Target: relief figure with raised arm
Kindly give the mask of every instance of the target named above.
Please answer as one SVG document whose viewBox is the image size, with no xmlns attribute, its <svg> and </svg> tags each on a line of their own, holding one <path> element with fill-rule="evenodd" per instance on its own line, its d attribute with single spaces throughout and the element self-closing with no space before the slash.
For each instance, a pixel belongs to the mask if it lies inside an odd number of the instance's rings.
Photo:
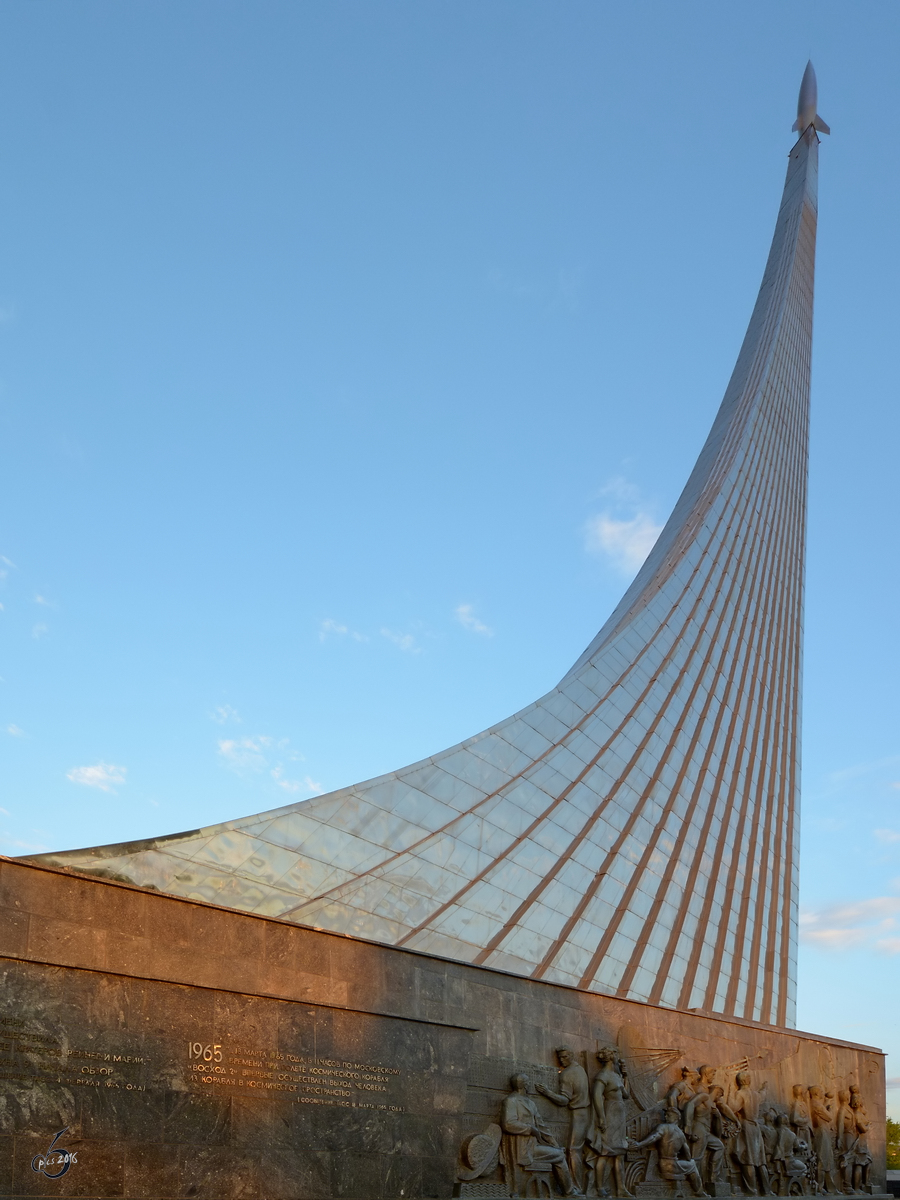
<svg viewBox="0 0 900 1200">
<path fill-rule="evenodd" d="M 690 1145 L 693 1159 L 697 1165 L 704 1183 L 713 1185 L 724 1180 L 725 1145 L 714 1131 L 714 1123 L 718 1117 L 721 1089 L 715 1088 L 719 1095 L 700 1090 L 688 1102 L 683 1113 L 684 1131 Z"/>
<path fill-rule="evenodd" d="M 554 1090 L 540 1083 L 535 1084 L 537 1091 L 558 1106 L 567 1109 L 569 1124 L 566 1146 L 566 1155 L 570 1171 L 576 1184 L 581 1188 L 585 1187 L 583 1156 L 584 1149 L 590 1138 L 592 1122 L 590 1087 L 586 1071 L 576 1060 L 574 1052 L 569 1046 L 559 1046 L 555 1052 L 560 1067 L 558 1089 Z"/>
<path fill-rule="evenodd" d="M 697 1197 L 707 1197 L 696 1163 L 692 1158 L 688 1141 L 679 1123 L 681 1114 L 675 1105 L 669 1105 L 665 1112 L 665 1119 L 649 1136 L 638 1142 L 630 1142 L 629 1149 L 640 1150 L 656 1145 L 658 1153 L 659 1176 L 665 1181 L 679 1186 L 686 1178 Z"/>
<path fill-rule="evenodd" d="M 767 1086 L 765 1081 L 758 1089 L 751 1086 L 751 1079 L 748 1071 L 740 1071 L 736 1077 L 737 1091 L 731 1100 L 730 1107 L 738 1122 L 740 1131 L 736 1140 L 735 1155 L 740 1166 L 745 1189 L 748 1195 L 767 1195 L 772 1194 L 766 1162 L 765 1149 L 759 1118 Z"/>
</svg>

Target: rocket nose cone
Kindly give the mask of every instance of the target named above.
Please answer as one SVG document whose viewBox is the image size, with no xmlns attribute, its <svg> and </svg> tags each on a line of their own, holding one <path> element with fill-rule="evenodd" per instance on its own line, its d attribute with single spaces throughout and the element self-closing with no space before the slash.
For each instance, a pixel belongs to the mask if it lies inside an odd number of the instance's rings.
<svg viewBox="0 0 900 1200">
<path fill-rule="evenodd" d="M 806 111 L 811 109 L 814 114 L 817 108 L 817 82 L 814 68 L 810 59 L 807 64 L 801 83 L 798 101 L 798 117 Z"/>
</svg>

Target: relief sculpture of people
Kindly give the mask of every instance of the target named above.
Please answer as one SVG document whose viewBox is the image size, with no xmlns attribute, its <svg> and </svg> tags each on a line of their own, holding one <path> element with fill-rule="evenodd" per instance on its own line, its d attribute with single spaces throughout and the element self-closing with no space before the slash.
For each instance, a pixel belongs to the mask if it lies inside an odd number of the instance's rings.
<svg viewBox="0 0 900 1200">
<path fill-rule="evenodd" d="M 541 1063 L 515 1073 L 490 1125 L 470 1134 L 461 1150 L 456 1196 L 546 1198 L 555 1196 L 644 1200 L 654 1197 L 684 1200 L 697 1197 L 870 1195 L 869 1119 L 859 1084 L 839 1081 L 773 1084 L 771 1072 L 752 1070 L 746 1060 L 725 1066 L 685 1064 L 681 1051 L 647 1052 L 643 1063 L 609 1044 L 594 1048 L 560 1045 Z M 648 1084 L 647 1058 L 663 1063 Z"/>
</svg>

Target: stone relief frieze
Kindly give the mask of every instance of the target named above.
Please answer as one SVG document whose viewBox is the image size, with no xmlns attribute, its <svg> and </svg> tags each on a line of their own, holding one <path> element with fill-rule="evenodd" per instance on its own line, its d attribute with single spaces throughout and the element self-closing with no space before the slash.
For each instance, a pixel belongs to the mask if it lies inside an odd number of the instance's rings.
<svg viewBox="0 0 900 1200">
<path fill-rule="evenodd" d="M 472 1082 L 488 1096 L 506 1090 L 487 1126 L 467 1137 L 460 1150 L 456 1194 L 463 1197 L 617 1197 L 626 1200 L 685 1200 L 689 1197 L 868 1195 L 875 1191 L 869 1183 L 868 1117 L 859 1083 L 838 1087 L 833 1079 L 794 1083 L 784 1095 L 770 1077 L 773 1066 L 755 1067 L 746 1059 L 722 1065 L 683 1065 L 684 1051 L 674 1048 L 647 1049 L 627 1026 L 614 1044 L 588 1051 L 563 1043 L 547 1054 L 553 1062 L 526 1064 L 505 1060 L 476 1064 Z"/>
</svg>

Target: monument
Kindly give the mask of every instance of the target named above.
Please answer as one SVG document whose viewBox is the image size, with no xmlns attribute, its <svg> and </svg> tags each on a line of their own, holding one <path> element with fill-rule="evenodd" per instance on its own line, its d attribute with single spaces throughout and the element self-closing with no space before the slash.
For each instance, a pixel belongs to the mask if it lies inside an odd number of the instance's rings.
<svg viewBox="0 0 900 1200">
<path fill-rule="evenodd" d="M 291 1200 L 445 1197 L 881 1194 L 884 1184 L 884 1066 L 880 1051 L 795 1031 L 800 701 L 808 420 L 819 136 L 815 77 L 810 63 L 804 74 L 785 186 L 763 282 L 729 386 L 699 459 L 656 545 L 608 622 L 555 689 L 512 717 L 430 759 L 346 789 L 232 822 L 138 842 L 3 860 L 0 1020 L 0 1195 Z"/>
</svg>

